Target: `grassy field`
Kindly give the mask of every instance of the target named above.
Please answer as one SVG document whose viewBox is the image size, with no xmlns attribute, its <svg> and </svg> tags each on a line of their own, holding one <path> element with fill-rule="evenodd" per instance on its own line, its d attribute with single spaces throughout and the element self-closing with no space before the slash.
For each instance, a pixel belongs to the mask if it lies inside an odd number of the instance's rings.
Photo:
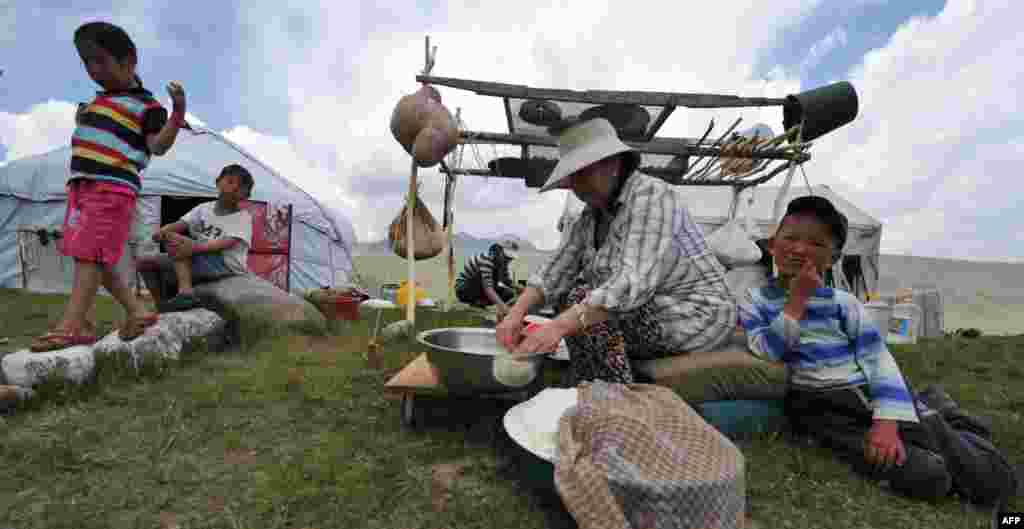
<svg viewBox="0 0 1024 529">
<path fill-rule="evenodd" d="M 374 296 L 378 295 L 377 289 L 381 283 L 390 282 L 396 283 L 408 277 L 407 261 L 392 255 L 365 255 L 354 257 L 356 269 L 363 273 L 365 282 Z M 448 278 L 447 258 L 437 257 L 432 259 L 416 262 L 417 281 L 427 292 L 430 297 L 440 301 L 446 301 Z M 539 258 L 525 254 L 521 259 L 513 262 L 510 268 L 514 279 L 527 279 L 534 266 L 541 262 Z M 461 273 L 467 260 L 467 256 L 455 256 L 455 275 Z"/>
<path fill-rule="evenodd" d="M 551 497 L 527 489 L 497 427 L 503 406 L 476 401 L 455 416 L 418 432 L 401 427 L 397 402 L 385 398 L 380 390 L 388 375 L 414 356 L 416 348 L 400 342 L 385 349 L 385 370 L 368 370 L 363 354 L 368 340 L 368 317 L 329 336 L 271 336 L 240 351 L 218 355 L 192 354 L 174 371 L 161 376 L 102 378 L 106 383 L 60 393 L 58 397 L 0 419 L 0 527 L 22 528 L 395 528 L 399 529 L 571 527 Z M 765 437 L 740 443 L 747 459 L 747 490 L 756 527 L 917 529 L 984 527 L 987 518 L 952 499 L 934 504 L 906 500 L 856 477 L 822 450 L 791 446 L 779 438 Z M 925 341 L 896 351 L 908 377 L 918 386 L 940 381 L 968 409 L 994 418 L 997 444 L 1018 464 L 1024 461 L 1024 368 L 1024 336 Z M 0 329 L 20 345 L 58 316 L 62 298 L 0 290 Z M 421 328 L 475 323 L 467 313 L 441 314 L 421 312 Z M 98 318 L 109 325 L 118 314 L 108 299 L 101 299 Z M 384 323 L 401 317 L 397 311 L 388 311 Z M 1017 498 L 1010 509 L 1024 511 L 1024 502 Z"/>
<path fill-rule="evenodd" d="M 976 328 L 987 334 L 1010 335 L 1024 333 L 1024 296 L 1018 295 L 1024 288 L 1014 265 L 1005 264 L 967 263 L 955 261 L 893 256 L 883 256 L 882 263 L 886 275 L 883 287 L 893 292 L 902 284 L 894 280 L 892 276 L 916 278 L 943 287 L 945 329 L 951 332 L 959 328 Z M 355 258 L 357 269 L 371 274 L 380 280 L 369 280 L 370 286 L 375 296 L 380 282 L 396 282 L 407 277 L 407 262 L 393 255 L 364 255 Z M 429 296 L 442 301 L 446 299 L 447 261 L 439 257 L 417 262 L 417 277 Z M 526 279 L 531 271 L 542 262 L 543 254 L 524 253 L 520 259 L 512 264 L 512 272 L 518 279 Z M 461 272 L 466 260 L 464 256 L 456 256 L 456 274 Z M 991 282 L 999 282 L 1003 285 L 1001 289 L 993 286 Z M 961 289 L 950 287 L 951 283 L 963 285 Z M 934 269 L 939 270 L 929 275 L 922 272 Z"/>
</svg>

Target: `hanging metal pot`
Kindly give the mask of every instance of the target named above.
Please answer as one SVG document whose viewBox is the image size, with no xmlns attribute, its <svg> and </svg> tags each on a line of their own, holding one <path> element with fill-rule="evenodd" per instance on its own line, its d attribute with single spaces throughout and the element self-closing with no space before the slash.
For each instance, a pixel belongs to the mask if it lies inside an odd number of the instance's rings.
<svg viewBox="0 0 1024 529">
<path fill-rule="evenodd" d="M 520 118 L 527 123 L 538 126 L 547 127 L 559 123 L 562 119 L 562 113 L 561 109 L 556 103 L 545 100 L 528 100 L 521 104 L 518 114 Z"/>
<path fill-rule="evenodd" d="M 591 107 L 580 113 L 579 120 L 581 122 L 596 118 L 605 118 L 615 127 L 622 139 L 639 139 L 645 137 L 650 123 L 650 114 L 643 106 L 632 104 L 608 104 Z"/>
<path fill-rule="evenodd" d="M 802 136 L 802 141 L 806 142 L 811 141 L 853 121 L 858 113 L 858 96 L 853 86 L 849 82 L 843 81 L 797 94 L 786 96 L 783 108 L 783 126 L 785 131 L 805 120 Z"/>
</svg>

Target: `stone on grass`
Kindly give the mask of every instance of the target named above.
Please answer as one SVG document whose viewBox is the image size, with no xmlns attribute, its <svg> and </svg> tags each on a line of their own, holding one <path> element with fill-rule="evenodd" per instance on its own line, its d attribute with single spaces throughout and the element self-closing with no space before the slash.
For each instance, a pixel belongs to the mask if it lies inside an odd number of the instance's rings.
<svg viewBox="0 0 1024 529">
<path fill-rule="evenodd" d="M 7 383 L 18 386 L 29 388 L 39 385 L 51 376 L 55 376 L 74 383 L 82 383 L 91 378 L 95 369 L 95 360 L 92 347 L 88 346 L 76 346 L 54 351 L 37 353 L 24 349 L 4 356 L 2 360 L 2 369 Z"/>
<path fill-rule="evenodd" d="M 323 314 L 311 303 L 299 296 L 282 290 L 271 283 L 257 276 L 251 274 L 244 276 L 234 276 L 208 283 L 196 285 L 194 291 L 204 307 L 213 310 L 229 321 L 229 340 L 236 341 L 239 337 L 239 320 L 244 320 L 242 328 L 264 328 L 302 324 L 324 329 L 326 320 Z"/>
<path fill-rule="evenodd" d="M 31 399 L 34 395 L 33 389 L 14 385 L 0 385 L 0 412 L 4 412 L 16 406 L 19 401 L 23 401 Z"/>
<path fill-rule="evenodd" d="M 116 329 L 93 346 L 95 355 L 100 358 L 112 356 L 127 359 L 128 366 L 136 369 L 156 361 L 178 360 L 185 344 L 191 340 L 198 338 L 206 338 L 224 331 L 225 320 L 212 311 L 200 308 L 187 311 L 161 314 L 158 322 L 149 328 L 140 336 L 130 341 L 122 341 Z"/>
</svg>

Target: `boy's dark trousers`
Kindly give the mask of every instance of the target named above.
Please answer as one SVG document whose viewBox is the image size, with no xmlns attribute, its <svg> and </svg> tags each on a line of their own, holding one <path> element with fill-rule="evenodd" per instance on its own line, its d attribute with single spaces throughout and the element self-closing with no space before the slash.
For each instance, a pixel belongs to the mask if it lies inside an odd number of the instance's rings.
<svg viewBox="0 0 1024 529">
<path fill-rule="evenodd" d="M 791 389 L 786 396 L 786 412 L 796 433 L 808 435 L 837 451 L 854 466 L 855 470 L 871 478 L 888 481 L 893 489 L 911 497 L 934 499 L 947 495 L 954 487 L 970 502 L 987 505 L 998 501 L 1006 489 L 1005 480 L 993 479 L 1007 475 L 1001 457 L 991 444 L 973 442 L 956 430 L 938 413 L 930 410 L 919 418 L 920 423 L 899 422 L 899 433 L 906 451 L 906 463 L 886 470 L 877 470 L 865 461 L 864 440 L 873 423 L 873 411 L 861 387 L 828 391 L 803 391 Z"/>
<path fill-rule="evenodd" d="M 484 289 L 481 283 L 475 282 L 468 282 L 463 284 L 462 288 L 456 290 L 456 298 L 460 301 L 478 307 L 487 307 L 493 304 L 484 293 Z M 516 297 L 516 292 L 512 289 L 500 284 L 495 284 L 495 291 L 501 300 L 507 303 Z"/>
</svg>

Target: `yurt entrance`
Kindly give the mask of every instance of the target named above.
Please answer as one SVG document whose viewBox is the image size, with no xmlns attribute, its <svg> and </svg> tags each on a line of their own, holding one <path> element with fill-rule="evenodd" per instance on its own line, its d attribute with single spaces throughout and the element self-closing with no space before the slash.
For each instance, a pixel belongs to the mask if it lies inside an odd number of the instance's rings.
<svg viewBox="0 0 1024 529">
<path fill-rule="evenodd" d="M 163 226 L 178 221 L 191 210 L 200 204 L 211 201 L 216 200 L 215 197 L 175 196 L 174 196 L 161 195 L 160 208 L 160 225 Z"/>
</svg>

